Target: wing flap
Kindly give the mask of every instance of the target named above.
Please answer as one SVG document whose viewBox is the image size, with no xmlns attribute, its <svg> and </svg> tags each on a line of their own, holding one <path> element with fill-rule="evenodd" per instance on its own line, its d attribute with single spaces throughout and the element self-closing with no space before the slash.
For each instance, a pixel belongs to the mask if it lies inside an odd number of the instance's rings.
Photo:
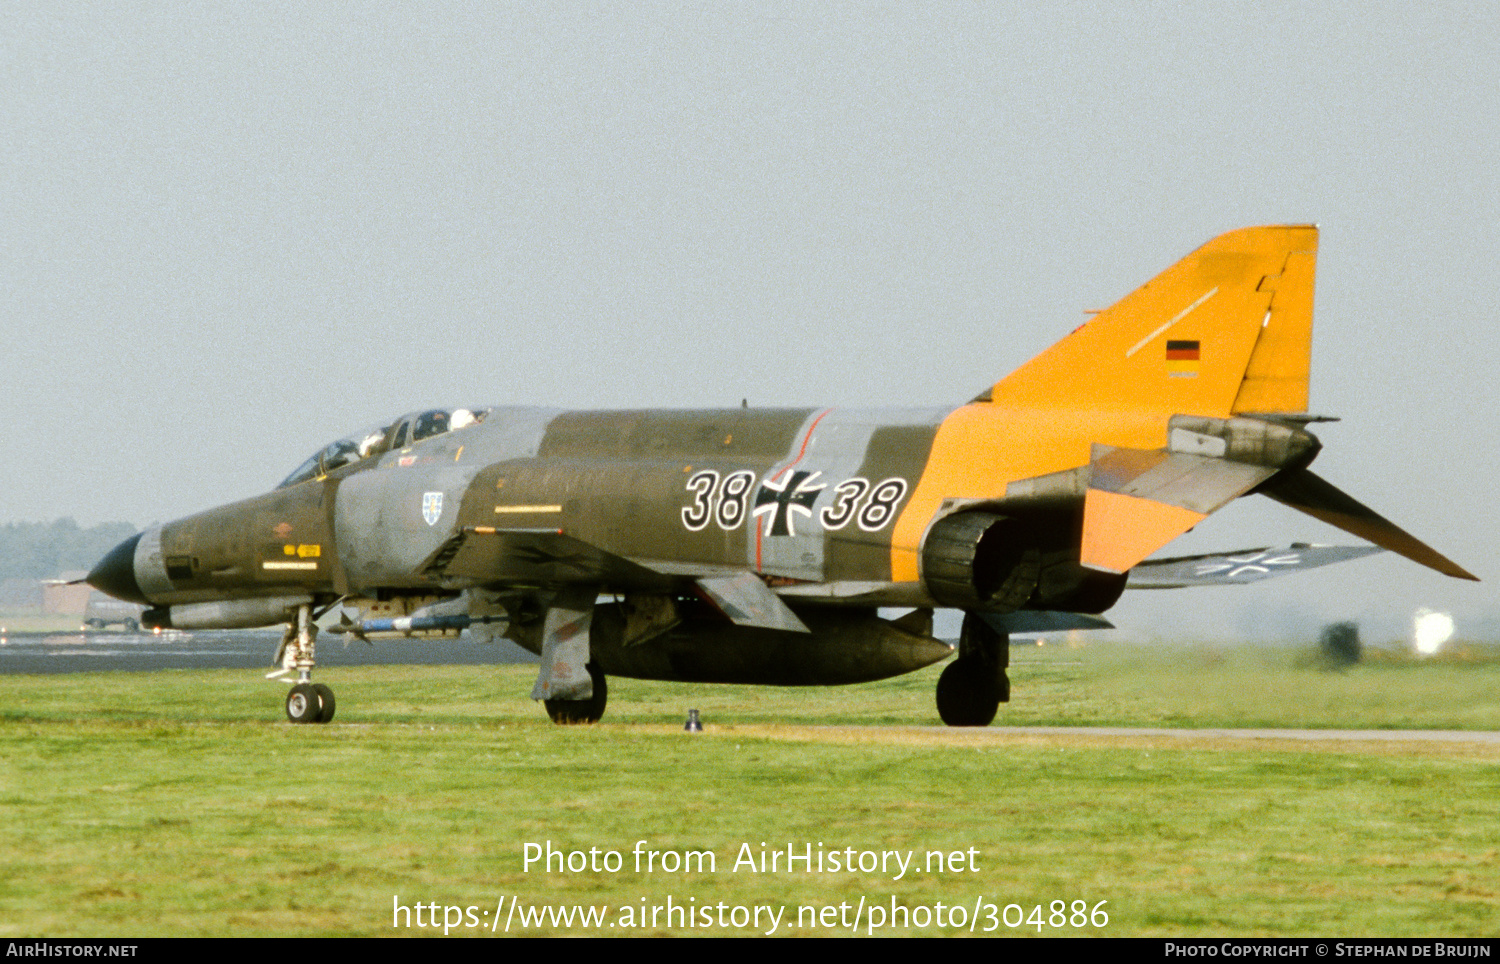
<svg viewBox="0 0 1500 964">
<path fill-rule="evenodd" d="M 731 621 L 738 625 L 805 633 L 811 632 L 791 609 L 754 574 L 747 571 L 733 576 L 718 576 L 698 579 L 696 583 L 704 596 Z"/>
</svg>

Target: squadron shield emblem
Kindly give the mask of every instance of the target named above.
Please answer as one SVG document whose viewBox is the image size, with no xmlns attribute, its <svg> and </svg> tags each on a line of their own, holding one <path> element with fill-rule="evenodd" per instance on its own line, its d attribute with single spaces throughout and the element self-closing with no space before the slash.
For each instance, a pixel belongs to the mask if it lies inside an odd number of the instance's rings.
<svg viewBox="0 0 1500 964">
<path fill-rule="evenodd" d="M 442 491 L 424 493 L 422 503 L 422 517 L 430 527 L 434 525 L 441 519 L 444 493 Z"/>
</svg>

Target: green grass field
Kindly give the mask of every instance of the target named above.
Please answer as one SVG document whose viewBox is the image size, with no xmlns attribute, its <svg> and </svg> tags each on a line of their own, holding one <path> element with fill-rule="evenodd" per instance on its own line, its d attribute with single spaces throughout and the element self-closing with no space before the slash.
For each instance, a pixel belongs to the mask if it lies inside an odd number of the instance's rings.
<svg viewBox="0 0 1500 964">
<path fill-rule="evenodd" d="M 614 680 L 604 725 L 555 728 L 528 698 L 531 668 L 329 668 L 320 675 L 338 691 L 336 723 L 302 728 L 283 722 L 280 688 L 241 671 L 0 677 L 0 930 L 7 936 L 442 934 L 447 916 L 451 935 L 731 933 L 852 934 L 936 934 L 1493 936 L 1500 931 L 1500 747 L 1465 744 L 1245 741 L 930 729 L 935 672 L 838 690 L 713 687 Z M 1471 645 L 1437 661 L 1377 657 L 1346 673 L 1319 672 L 1293 651 L 1127 647 L 1017 649 L 1012 702 L 999 724 L 1345 728 L 1500 729 L 1500 655 Z M 828 854 L 915 853 L 901 880 L 894 866 L 827 870 Z M 526 844 L 548 844 L 600 869 L 525 867 Z M 685 852 L 711 852 L 715 866 L 634 868 L 637 844 L 670 865 Z M 774 872 L 736 863 L 743 847 L 783 854 Z M 825 870 L 784 867 L 787 847 L 825 857 Z M 709 732 L 682 733 L 687 708 L 700 708 Z M 598 923 L 562 919 L 574 907 L 602 908 Z"/>
</svg>

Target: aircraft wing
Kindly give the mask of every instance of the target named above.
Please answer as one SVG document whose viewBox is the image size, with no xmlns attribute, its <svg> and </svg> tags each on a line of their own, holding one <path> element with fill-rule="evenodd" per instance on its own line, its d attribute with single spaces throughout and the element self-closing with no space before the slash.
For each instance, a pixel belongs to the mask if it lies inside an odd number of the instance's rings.
<svg viewBox="0 0 1500 964">
<path fill-rule="evenodd" d="M 1197 555 L 1147 560 L 1135 566 L 1130 572 L 1127 589 L 1164 589 L 1194 586 L 1243 584 L 1367 556 L 1384 550 L 1375 546 L 1323 546 L 1297 543 L 1285 548 L 1257 548 L 1228 553 Z"/>
<path fill-rule="evenodd" d="M 463 527 L 423 563 L 421 572 L 437 579 L 484 584 L 500 583 L 535 586 L 590 585 L 648 590 L 669 591 L 678 580 L 596 547 L 556 529 L 506 529 L 484 526 Z"/>
<path fill-rule="evenodd" d="M 585 585 L 610 589 L 666 592 L 692 580 L 698 593 L 735 624 L 806 633 L 810 631 L 760 578 L 747 571 L 725 573 L 713 569 L 692 573 L 663 573 L 553 529 L 509 529 L 471 526 L 462 528 L 424 563 L 423 573 L 440 579 L 481 583 L 559 587 Z"/>
</svg>

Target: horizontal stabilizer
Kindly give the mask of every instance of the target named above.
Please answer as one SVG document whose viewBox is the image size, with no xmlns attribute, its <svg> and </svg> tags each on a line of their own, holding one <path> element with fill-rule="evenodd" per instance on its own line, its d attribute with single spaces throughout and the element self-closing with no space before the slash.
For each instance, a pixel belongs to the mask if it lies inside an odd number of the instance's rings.
<svg viewBox="0 0 1500 964">
<path fill-rule="evenodd" d="M 1281 474 L 1259 490 L 1273 499 L 1327 523 L 1446 575 L 1476 581 L 1478 578 L 1312 472 L 1304 469 Z"/>
<path fill-rule="evenodd" d="M 743 572 L 734 576 L 717 576 L 697 579 L 697 585 L 710 602 L 736 625 L 805 633 L 811 632 L 788 606 L 753 573 Z"/>
<path fill-rule="evenodd" d="M 1359 558 L 1383 551 L 1376 546 L 1322 546 L 1294 544 L 1290 547 L 1249 549 L 1228 553 L 1196 555 L 1144 561 L 1131 570 L 1127 589 L 1162 589 L 1194 586 L 1243 584 Z"/>
</svg>

